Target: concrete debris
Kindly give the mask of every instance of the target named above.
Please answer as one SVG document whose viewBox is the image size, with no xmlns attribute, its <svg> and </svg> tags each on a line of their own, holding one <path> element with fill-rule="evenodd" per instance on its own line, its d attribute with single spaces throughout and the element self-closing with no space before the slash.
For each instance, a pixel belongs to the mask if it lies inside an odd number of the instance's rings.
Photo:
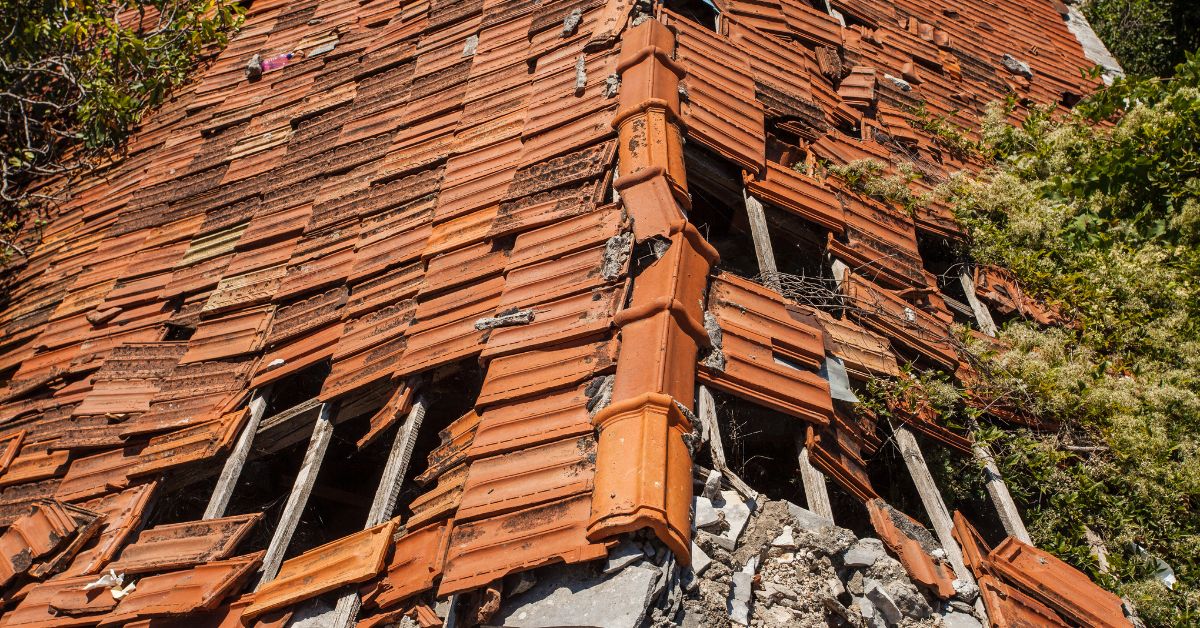
<svg viewBox="0 0 1200 628">
<path fill-rule="evenodd" d="M 620 85 L 620 76 L 614 73 L 606 77 L 603 92 L 603 97 L 607 99 L 615 97 L 618 94 Z"/>
<path fill-rule="evenodd" d="M 731 574 L 732 586 L 728 603 L 729 618 L 731 622 L 744 626 L 750 626 L 750 608 L 754 574 L 739 571 Z"/>
<path fill-rule="evenodd" d="M 260 54 L 254 54 L 248 61 L 245 70 L 245 75 L 249 81 L 254 81 L 259 80 L 263 73 L 262 59 Z"/>
<path fill-rule="evenodd" d="M 861 539 L 841 556 L 844 567 L 869 567 L 886 554 L 883 543 L 878 539 L 868 538 L 866 539 Z"/>
<path fill-rule="evenodd" d="M 1001 62 L 1005 69 L 1014 74 L 1022 76 L 1028 79 L 1032 79 L 1033 75 L 1032 69 L 1028 64 L 1017 59 L 1006 53 L 1002 58 Z"/>
<path fill-rule="evenodd" d="M 796 543 L 791 526 L 785 526 L 782 533 L 772 541 L 771 546 L 784 549 L 796 549 Z"/>
<path fill-rule="evenodd" d="M 870 626 L 875 626 L 879 623 L 882 623 L 877 614 L 874 605 L 865 597 L 858 596 L 853 598 L 853 607 L 857 609 L 865 625 Z"/>
<path fill-rule="evenodd" d="M 594 416 L 598 412 L 610 404 L 615 378 L 614 374 L 605 376 L 593 379 L 585 389 L 585 395 L 588 399 L 586 406 L 590 416 Z"/>
<path fill-rule="evenodd" d="M 706 529 L 713 534 L 717 543 L 730 552 L 734 549 L 753 511 L 752 502 L 745 502 L 737 491 L 721 491 L 719 500 L 711 500 L 703 496 L 695 498 L 696 527 Z"/>
<path fill-rule="evenodd" d="M 706 310 L 704 313 L 704 326 L 710 341 L 712 348 L 705 357 L 703 361 L 704 365 L 715 370 L 722 371 L 725 369 L 726 359 L 722 351 L 723 333 L 715 316 L 710 312 Z"/>
<path fill-rule="evenodd" d="M 828 527 L 834 526 L 834 522 L 807 509 L 787 501 L 787 509 L 792 518 L 802 529 L 810 531 L 816 531 Z"/>
<path fill-rule="evenodd" d="M 671 240 L 662 236 L 652 236 L 649 240 L 649 244 L 651 252 L 655 260 L 662 258 L 670 248 L 671 244 Z"/>
<path fill-rule="evenodd" d="M 577 57 L 575 71 L 576 78 L 574 87 L 576 96 L 582 95 L 585 88 L 587 79 L 586 74 L 586 55 L 582 53 Z"/>
<path fill-rule="evenodd" d="M 601 276 L 607 280 L 614 280 L 621 275 L 632 251 L 633 239 L 633 232 L 626 232 L 612 237 L 607 240 L 601 267 Z"/>
<path fill-rule="evenodd" d="M 321 628 L 330 625 L 335 608 L 320 597 L 313 598 L 298 606 L 288 624 L 288 628 Z"/>
<path fill-rule="evenodd" d="M 575 8 L 564 18 L 563 27 L 561 33 L 562 37 L 569 37 L 575 33 L 580 23 L 582 16 L 582 10 L 579 8 Z"/>
<path fill-rule="evenodd" d="M 982 628 L 983 624 L 973 615 L 960 612 L 951 611 L 940 616 L 943 628 Z"/>
<path fill-rule="evenodd" d="M 718 510 L 709 498 L 701 496 L 694 499 L 694 507 L 693 524 L 698 529 L 703 529 L 712 527 L 721 521 L 720 515 Z"/>
<path fill-rule="evenodd" d="M 907 92 L 911 91 L 913 88 L 911 84 L 907 80 L 885 73 L 883 76 L 884 79 L 889 81 L 902 91 Z"/>
<path fill-rule="evenodd" d="M 959 579 L 955 579 L 952 584 L 957 597 L 969 603 L 973 603 L 978 598 L 980 591 L 976 585 Z"/>
<path fill-rule="evenodd" d="M 895 625 L 899 624 L 903 616 L 898 604 L 887 591 L 881 583 L 872 579 L 865 581 L 865 594 L 867 598 L 882 615 L 889 625 Z"/>
<path fill-rule="evenodd" d="M 608 576 L 570 565 L 555 565 L 539 571 L 539 581 L 529 590 L 506 601 L 492 623 L 514 628 L 525 628 L 571 626 L 593 626 L 603 628 L 635 628 L 641 625 L 650 607 L 653 592 L 663 572 L 655 566 L 632 565 Z"/>
<path fill-rule="evenodd" d="M 846 584 L 848 592 L 855 596 L 860 596 L 864 595 L 864 578 L 861 571 L 855 571 Z"/>
<path fill-rule="evenodd" d="M 614 573 L 623 569 L 628 566 L 641 560 L 646 556 L 641 546 L 634 543 L 631 541 L 627 540 L 620 543 L 609 552 L 606 564 L 603 568 L 602 573 L 606 575 Z"/>
<path fill-rule="evenodd" d="M 691 550 L 691 568 L 694 574 L 698 576 L 703 574 L 706 568 L 711 564 L 712 560 L 704 551 L 693 539 Z"/>
<path fill-rule="evenodd" d="M 714 470 L 710 470 L 705 479 L 702 496 L 710 500 L 719 500 L 720 496 L 722 475 L 719 471 Z"/>
<path fill-rule="evenodd" d="M 336 49 L 338 41 L 334 40 L 317 46 L 305 53 L 305 58 L 310 58 L 329 53 Z"/>
<path fill-rule="evenodd" d="M 461 57 L 470 57 L 474 55 L 479 41 L 478 35 L 471 35 L 465 42 L 463 51 Z"/>
<path fill-rule="evenodd" d="M 787 501 L 768 501 L 755 508 L 730 551 L 727 533 L 710 532 L 719 526 L 715 522 L 695 534 L 692 568 L 684 574 L 685 604 L 673 623 L 654 624 L 711 628 L 735 625 L 759 628 L 826 628 L 832 626 L 887 628 L 937 628 L 952 613 L 974 618 L 973 609 L 964 603 L 961 608 L 926 597 L 909 578 L 899 561 L 887 554 L 885 546 L 877 539 L 857 539 L 854 533 Z M 725 504 L 697 497 L 697 513 L 727 526 L 731 521 L 731 491 L 724 491 Z"/>
<path fill-rule="evenodd" d="M 532 308 L 521 310 L 513 308 L 492 317 L 485 317 L 475 321 L 474 328 L 481 331 L 496 328 L 531 324 L 535 318 L 535 312 Z"/>
</svg>

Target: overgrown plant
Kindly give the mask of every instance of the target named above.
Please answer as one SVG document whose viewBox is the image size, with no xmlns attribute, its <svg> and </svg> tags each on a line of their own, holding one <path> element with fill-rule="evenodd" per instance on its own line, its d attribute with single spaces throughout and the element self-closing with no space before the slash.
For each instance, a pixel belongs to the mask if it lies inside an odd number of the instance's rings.
<svg viewBox="0 0 1200 628">
<path fill-rule="evenodd" d="M 1148 76 L 1169 76 L 1174 66 L 1183 61 L 1185 52 L 1200 48 L 1200 4 L 1192 0 L 1087 0 L 1081 3 L 1083 13 L 1098 35 L 1117 58 L 1127 72 Z"/>
<path fill-rule="evenodd" d="M 1021 410 L 1043 426 L 1036 429 L 982 420 L 974 436 L 992 447 L 1037 544 L 1080 567 L 1130 600 L 1150 626 L 1193 625 L 1200 619 L 1200 223 L 1200 57 L 1189 55 L 1171 79 L 1122 79 L 1071 111 L 1034 110 L 1020 127 L 1010 126 L 1004 105 L 993 106 L 981 130 L 981 146 L 995 163 L 979 175 L 958 174 L 939 190 L 968 231 L 967 254 L 977 262 L 1007 266 L 1035 294 L 1055 301 L 1075 323 L 1070 327 L 1040 328 L 1030 322 L 1014 321 L 1002 328 L 998 342 L 968 341 L 964 350 L 981 374 L 975 388 L 955 387 L 951 395 L 939 374 L 914 374 L 946 420 L 970 416 L 971 396 L 1019 398 Z M 1102 573 L 1087 541 L 1086 531 L 1098 533 L 1108 551 L 1108 573 Z M 1155 577 L 1155 556 L 1169 564 L 1178 580 L 1171 589 Z M 885 397 L 899 388 L 872 391 Z"/>
<path fill-rule="evenodd" d="M 10 239 L 41 203 L 54 200 L 30 191 L 30 183 L 38 178 L 88 166 L 93 160 L 117 148 L 147 109 L 159 104 L 186 79 L 205 51 L 225 43 L 229 32 L 241 23 L 242 9 L 230 0 L 0 0 L 0 250 L 0 257 L 23 253 Z"/>
<path fill-rule="evenodd" d="M 911 215 L 922 204 L 927 200 L 913 191 L 911 184 L 921 176 L 906 162 L 897 163 L 891 169 L 884 163 L 874 159 L 854 160 L 846 165 L 827 165 L 826 169 L 829 174 L 842 180 L 853 190 L 879 200 L 902 207 Z"/>
<path fill-rule="evenodd" d="M 967 160 L 977 156 L 979 151 L 978 143 L 972 139 L 967 131 L 951 121 L 947 115 L 936 115 L 929 111 L 923 103 L 919 106 L 909 110 L 911 117 L 908 122 L 913 128 L 922 130 L 929 134 L 934 142 L 959 160 Z"/>
</svg>

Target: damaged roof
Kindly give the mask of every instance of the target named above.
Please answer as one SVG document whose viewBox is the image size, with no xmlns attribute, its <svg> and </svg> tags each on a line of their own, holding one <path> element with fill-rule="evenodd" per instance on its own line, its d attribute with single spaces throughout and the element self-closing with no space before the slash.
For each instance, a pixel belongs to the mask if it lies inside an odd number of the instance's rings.
<svg viewBox="0 0 1200 628">
<path fill-rule="evenodd" d="M 961 235 L 945 207 L 911 216 L 851 191 L 816 165 L 901 157 L 932 181 L 973 164 L 910 123 L 920 107 L 970 129 L 990 101 L 1068 102 L 1096 87 L 1079 73 L 1091 65 L 1050 0 L 873 1 L 789 2 L 716 1 L 721 19 L 707 24 L 668 1 L 649 12 L 627 0 L 254 1 L 230 43 L 136 131 L 123 157 L 79 178 L 45 185 L 65 198 L 8 273 L 10 295 L 0 314 L 0 626 L 152 625 L 188 616 L 215 624 L 281 624 L 304 602 L 336 589 L 357 596 L 361 625 L 376 625 L 402 611 L 429 623 L 432 597 L 484 589 L 504 576 L 552 563 L 580 563 L 605 557 L 622 534 L 648 529 L 686 565 L 691 551 L 692 455 L 697 382 L 793 417 L 821 469 L 865 499 L 875 498 L 861 462 L 880 445 L 873 426 L 842 416 L 830 394 L 829 360 L 854 379 L 898 375 L 900 362 L 923 359 L 954 371 L 960 361 L 947 339 L 954 314 L 923 265 L 917 237 Z M 384 484 L 378 521 L 287 560 L 265 579 L 261 568 L 288 550 L 287 513 L 226 513 L 171 521 L 172 504 L 313 434 L 295 486 L 321 466 L 321 431 L 356 419 L 370 424 L 348 447 L 439 432 L 423 455 L 377 472 L 409 491 L 400 508 Z M 796 302 L 770 283 L 736 275 L 692 220 L 712 183 L 694 174 L 697 148 L 736 173 L 723 183 L 809 226 L 843 269 L 835 290 L 856 308 L 850 315 Z M 427 399 L 449 367 L 479 366 L 479 391 L 451 421 L 422 427 Z M 980 268 L 973 275 L 979 299 L 1046 324 L 1057 315 L 1029 298 L 1003 270 Z M 1068 567 L 1023 572 L 1031 553 L 1005 544 L 993 552 L 997 586 L 1037 588 Z M 890 522 L 887 544 L 936 588 L 950 578 Z M 1091 616 L 1067 601 L 1086 578 L 1059 595 L 1035 594 L 1072 621 Z M 1031 71 L 1016 75 L 1004 59 L 1016 58 Z M 311 486 L 291 493 L 302 511 Z M 111 569 L 125 578 L 92 587 Z"/>
</svg>

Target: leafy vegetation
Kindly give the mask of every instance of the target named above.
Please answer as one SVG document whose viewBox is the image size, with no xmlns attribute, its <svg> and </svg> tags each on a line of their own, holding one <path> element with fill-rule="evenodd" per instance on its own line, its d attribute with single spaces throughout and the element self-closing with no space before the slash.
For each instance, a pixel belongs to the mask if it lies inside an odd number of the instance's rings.
<svg viewBox="0 0 1200 628">
<path fill-rule="evenodd" d="M 894 166 L 895 174 L 888 174 L 888 165 L 874 159 L 854 160 L 844 165 L 822 164 L 828 173 L 844 181 L 853 190 L 881 201 L 891 203 L 905 209 L 911 215 L 917 207 L 927 200 L 912 191 L 910 184 L 920 177 L 908 163 L 899 163 Z"/>
<path fill-rule="evenodd" d="M 29 192 L 29 184 L 36 178 L 86 167 L 92 160 L 117 148 L 146 110 L 162 102 L 174 88 L 183 82 L 208 48 L 225 44 L 228 32 L 240 24 L 242 10 L 229 0 L 0 0 L 0 241 L 0 256 L 20 252 L 10 240 L 32 208 L 46 199 Z"/>
<path fill-rule="evenodd" d="M 913 372 L 911 382 L 874 387 L 870 396 L 886 399 L 918 391 L 950 426 L 975 425 L 975 438 L 991 445 L 1037 544 L 1060 555 L 1130 600 L 1150 626 L 1193 625 L 1200 620 L 1200 56 L 1189 55 L 1170 79 L 1122 79 L 1069 112 L 1033 110 L 1019 128 L 1009 124 L 1005 105 L 993 105 L 981 131 L 980 149 L 993 165 L 978 175 L 957 174 L 938 191 L 951 204 L 970 235 L 963 256 L 1012 269 L 1031 292 L 1057 304 L 1074 324 L 1046 329 L 1017 319 L 1004 326 L 996 343 L 959 337 L 982 378 L 973 388 L 950 384 L 945 374 Z M 988 420 L 982 401 L 1005 399 L 1044 426 L 1037 430 Z M 1107 550 L 1108 571 L 1104 574 L 1086 539 L 1089 532 L 1099 535 Z M 1157 558 L 1167 562 L 1178 580 L 1172 589 L 1154 577 Z M 865 179 L 856 185 L 869 190 L 873 185 Z"/>
<path fill-rule="evenodd" d="M 978 155 L 978 144 L 961 128 L 951 121 L 949 115 L 936 115 L 929 111 L 923 104 L 919 107 L 909 110 L 912 117 L 909 123 L 912 127 L 926 131 L 936 144 L 948 151 L 954 157 L 961 160 L 967 160 Z"/>
<path fill-rule="evenodd" d="M 1127 72 L 1145 76 L 1169 76 L 1176 64 L 1183 62 L 1185 52 L 1200 49 L 1200 3 L 1190 0 L 1088 0 L 1082 5 L 1083 13 L 1096 32 Z"/>
</svg>

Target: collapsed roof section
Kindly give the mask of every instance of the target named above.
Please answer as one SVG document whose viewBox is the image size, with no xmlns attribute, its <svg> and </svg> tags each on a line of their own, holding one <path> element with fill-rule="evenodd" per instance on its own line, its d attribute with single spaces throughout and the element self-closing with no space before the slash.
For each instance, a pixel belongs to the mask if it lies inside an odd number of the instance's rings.
<svg viewBox="0 0 1200 628">
<path fill-rule="evenodd" d="M 229 46 L 135 135 L 123 160 L 57 188 L 67 196 L 13 276 L 0 349 L 0 507 L 4 626 L 164 625 L 172 617 L 213 623 L 283 623 L 299 603 L 337 591 L 336 623 L 384 624 L 406 613 L 426 625 L 442 621 L 423 605 L 433 597 L 494 590 L 505 576 L 551 563 L 596 561 L 629 532 L 649 530 L 686 566 L 692 553 L 693 454 L 720 429 L 698 383 L 791 416 L 814 464 L 864 501 L 877 498 L 862 462 L 879 446 L 875 424 L 844 414 L 849 379 L 899 375 L 899 359 L 957 370 L 949 326 L 968 307 L 941 293 L 917 242 L 960 235 L 948 208 L 934 204 L 911 215 L 823 175 L 823 167 L 869 158 L 909 163 L 930 185 L 949 172 L 976 165 L 916 125 L 918 109 L 971 127 L 986 103 L 1013 95 L 1023 102 L 1068 102 L 1095 87 L 1079 77 L 1088 63 L 1050 0 L 951 3 L 835 1 L 831 13 L 800 1 L 719 1 L 716 13 L 618 0 L 518 0 L 257 2 Z M 1000 271 L 977 271 L 970 297 L 1049 323 L 1050 316 Z M 335 537 L 292 543 L 314 499 L 354 505 Z M 925 570 L 913 579 L 946 588 L 947 570 L 897 536 L 892 551 Z M 326 455 L 368 456 L 366 503 Z M 833 272 L 814 289 L 785 269 L 811 262 Z M 739 272 L 737 239 L 749 226 L 757 272 Z M 245 496 L 289 467 L 283 488 L 256 502 Z M 963 449 L 962 437 L 939 426 L 927 432 Z M 774 241 L 803 244 L 795 255 L 771 253 Z"/>
</svg>

